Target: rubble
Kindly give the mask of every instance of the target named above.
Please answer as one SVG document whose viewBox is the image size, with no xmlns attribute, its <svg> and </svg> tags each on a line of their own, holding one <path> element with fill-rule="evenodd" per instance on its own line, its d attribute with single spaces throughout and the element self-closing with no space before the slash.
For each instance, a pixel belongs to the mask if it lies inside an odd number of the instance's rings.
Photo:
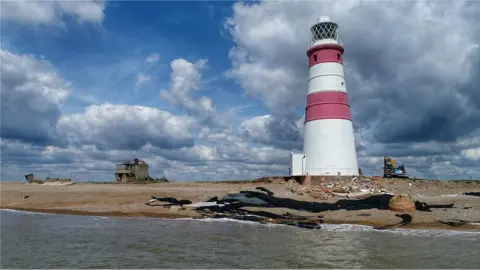
<svg viewBox="0 0 480 270">
<path fill-rule="evenodd" d="M 308 196 L 325 200 L 335 197 L 356 198 L 357 192 L 361 199 L 360 193 L 369 193 L 366 195 L 389 194 L 393 195 L 398 194 L 406 194 L 420 196 L 427 196 L 432 195 L 432 186 L 441 184 L 446 185 L 445 183 L 438 183 L 438 181 L 428 180 L 394 179 L 384 179 L 379 177 L 357 176 L 355 177 L 339 179 L 333 178 L 329 179 L 323 179 L 320 181 L 316 181 L 315 185 L 309 185 L 304 180 L 303 185 L 292 179 L 288 180 L 285 185 L 287 190 L 297 195 Z M 471 192 L 465 195 L 479 196 L 479 193 Z M 325 193 L 325 196 L 319 196 L 318 193 Z M 449 189 L 445 189 L 445 192 L 450 192 Z M 315 197 L 310 195 L 315 193 Z"/>
<path fill-rule="evenodd" d="M 368 186 L 369 182 L 361 182 L 358 178 L 353 181 L 347 181 L 356 185 L 349 185 L 342 181 L 315 186 L 302 186 L 293 181 L 287 181 L 287 187 L 291 191 L 322 199 L 327 196 L 337 196 L 341 197 L 345 194 L 344 198 L 331 203 L 325 202 L 303 201 L 292 198 L 278 197 L 271 191 L 263 187 L 256 187 L 255 191 L 249 190 L 231 191 L 220 198 L 216 196 L 204 201 L 193 203 L 189 200 L 184 199 L 180 200 L 172 197 L 159 197 L 151 196 L 151 200 L 144 204 L 150 206 L 159 206 L 170 208 L 169 212 L 178 212 L 188 208 L 200 214 L 205 218 L 227 218 L 265 223 L 276 223 L 310 229 L 319 229 L 324 216 L 314 216 L 310 214 L 328 211 L 338 211 L 343 210 L 350 211 L 374 209 L 383 210 L 391 210 L 400 212 L 431 211 L 430 208 L 452 208 L 454 205 L 431 205 L 418 201 L 412 202 L 410 195 L 370 194 L 376 191 L 380 192 L 380 188 L 376 189 L 373 185 Z M 262 208 L 268 209 L 273 208 L 285 208 L 305 212 L 307 215 L 279 214 L 266 211 L 252 210 L 251 206 L 255 209 Z M 399 223 L 377 228 L 379 229 L 391 228 L 406 225 L 412 222 L 412 216 L 404 213 L 395 215 L 403 220 Z M 343 190 L 348 192 L 342 193 L 335 193 L 334 191 Z M 164 202 L 160 206 L 154 202 Z"/>
<path fill-rule="evenodd" d="M 412 216 L 406 213 L 417 211 L 431 212 L 433 208 L 441 208 L 445 211 L 449 208 L 453 208 L 454 204 L 442 205 L 430 205 L 424 202 L 412 201 L 411 196 L 403 193 L 396 193 L 401 195 L 394 195 L 397 190 L 389 191 L 392 187 L 388 182 L 365 177 L 355 177 L 351 179 L 334 180 L 321 182 L 315 181 L 316 185 L 302 185 L 293 179 L 288 180 L 285 184 L 285 189 L 296 195 L 308 196 L 320 200 L 326 200 L 333 199 L 328 202 L 313 201 L 308 199 L 300 200 L 294 196 L 278 197 L 270 190 L 263 187 L 256 187 L 252 190 L 231 190 L 223 196 L 213 197 L 207 200 L 193 203 L 187 199 L 180 200 L 170 197 L 159 198 L 154 196 L 146 205 L 153 206 L 161 206 L 169 208 L 171 212 L 177 212 L 187 208 L 200 214 L 205 218 L 227 218 L 252 221 L 262 223 L 271 223 L 282 224 L 310 229 L 318 229 L 323 221 L 323 216 L 313 216 L 312 213 L 317 213 L 335 211 L 353 211 L 373 209 L 402 212 L 394 216 L 403 219 L 399 223 L 378 227 L 380 229 L 400 227 L 412 223 Z M 281 208 L 304 212 L 306 216 L 274 213 L 268 210 L 273 208 Z M 153 202 L 162 202 L 167 204 L 158 205 Z M 258 208 L 264 208 L 266 211 L 258 211 Z M 364 213 L 365 217 L 372 214 Z M 408 183 L 402 184 L 408 187 Z M 388 186 L 388 191 L 384 188 Z"/>
<path fill-rule="evenodd" d="M 377 183 L 376 181 L 367 177 L 353 177 L 352 179 L 344 181 L 345 180 L 335 180 L 331 182 L 326 182 L 319 185 L 302 185 L 292 179 L 288 180 L 286 189 L 295 194 L 308 196 L 322 200 L 327 200 L 335 196 L 349 198 L 360 198 L 368 195 L 383 194 L 385 193 L 394 194 L 385 190 L 384 190 L 382 185 Z"/>
<path fill-rule="evenodd" d="M 29 173 L 31 174 L 25 175 L 25 178 L 28 184 L 37 184 L 45 186 L 66 186 L 76 184 L 69 178 L 54 178 L 46 177 L 45 180 L 39 179 L 40 178 L 35 178 L 33 173 Z"/>
</svg>

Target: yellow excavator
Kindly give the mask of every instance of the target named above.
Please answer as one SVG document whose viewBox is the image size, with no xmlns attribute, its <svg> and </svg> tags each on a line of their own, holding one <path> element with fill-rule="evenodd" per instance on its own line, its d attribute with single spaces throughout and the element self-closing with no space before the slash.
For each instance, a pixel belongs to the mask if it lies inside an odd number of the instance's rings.
<svg viewBox="0 0 480 270">
<path fill-rule="evenodd" d="M 395 161 L 391 158 L 387 156 L 384 156 L 384 177 L 387 178 L 393 177 L 396 178 L 408 178 L 410 177 L 406 174 L 406 170 L 403 164 L 397 167 L 395 167 Z"/>
</svg>

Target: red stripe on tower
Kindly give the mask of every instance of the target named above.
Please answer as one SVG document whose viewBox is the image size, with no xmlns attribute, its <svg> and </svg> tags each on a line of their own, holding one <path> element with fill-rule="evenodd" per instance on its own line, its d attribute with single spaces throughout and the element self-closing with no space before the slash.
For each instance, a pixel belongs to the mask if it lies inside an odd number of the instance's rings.
<svg viewBox="0 0 480 270">
<path fill-rule="evenodd" d="M 337 44 L 324 44 L 322 45 L 318 45 L 311 48 L 307 51 L 307 55 L 309 59 L 309 67 L 321 63 L 334 62 L 339 63 L 343 65 L 343 55 L 344 49 L 341 45 Z"/>
<path fill-rule="evenodd" d="M 316 92 L 308 95 L 307 99 L 307 103 L 305 119 L 305 123 L 309 121 L 321 119 L 343 119 L 351 121 L 351 117 L 350 108 L 348 101 L 348 95 L 346 92 L 336 91 L 322 91 L 320 92 Z"/>
</svg>

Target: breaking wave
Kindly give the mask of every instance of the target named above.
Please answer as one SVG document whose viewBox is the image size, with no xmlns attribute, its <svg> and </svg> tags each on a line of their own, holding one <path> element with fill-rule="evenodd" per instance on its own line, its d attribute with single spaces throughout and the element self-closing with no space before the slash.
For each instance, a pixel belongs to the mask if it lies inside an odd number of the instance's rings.
<svg viewBox="0 0 480 270">
<path fill-rule="evenodd" d="M 381 230 L 375 229 L 371 226 L 364 225 L 348 224 L 321 224 L 321 229 L 319 229 L 323 231 L 342 232 L 368 232 L 391 233 L 403 235 L 413 235 L 436 236 L 442 236 L 469 235 L 476 235 L 480 236 L 480 232 L 472 231 L 443 230 L 439 230 L 411 229 L 387 229 Z M 209 218 L 201 219 L 183 218 L 178 219 L 167 219 L 170 220 L 192 220 L 200 222 L 229 222 L 247 224 L 265 226 L 276 226 L 296 228 L 291 226 L 279 224 L 264 224 L 256 222 L 239 220 L 227 218 Z"/>
<path fill-rule="evenodd" d="M 32 215 L 52 215 L 54 214 L 40 212 L 28 211 L 21 210 L 9 209 L 0 209 L 0 213 L 1 212 L 18 213 Z"/>
<path fill-rule="evenodd" d="M 347 232 L 370 232 L 387 233 L 391 233 L 403 235 L 407 236 L 411 235 L 434 236 L 438 236 L 473 235 L 471 234 L 480 236 L 480 232 L 474 231 L 469 231 L 447 230 L 438 230 L 428 229 L 430 230 L 422 229 L 387 229 L 381 230 L 375 229 L 371 226 L 364 225 L 346 224 L 322 224 L 322 230 L 326 231 Z"/>
<path fill-rule="evenodd" d="M 20 210 L 10 209 L 0 209 L 0 213 L 3 212 L 13 213 L 29 215 L 49 215 L 53 216 L 62 215 L 72 215 L 70 214 L 64 214 L 48 213 L 33 211 Z M 87 217 L 94 218 L 107 219 L 111 217 L 100 216 L 96 216 L 92 215 Z"/>
<path fill-rule="evenodd" d="M 351 224 L 321 224 L 321 231 L 340 232 L 366 232 L 389 233 L 407 236 L 463 236 L 467 235 L 480 236 L 480 232 L 474 231 L 445 230 L 421 229 L 387 229 L 381 230 L 375 229 L 371 226 Z M 185 221 L 213 223 L 238 223 L 256 226 L 279 227 L 288 227 L 294 229 L 300 229 L 309 232 L 313 232 L 317 230 L 312 230 L 312 231 L 281 224 L 262 223 L 251 221 L 238 220 L 229 218 L 205 218 L 201 219 L 193 218 L 152 218 L 146 217 L 146 219 L 158 219 L 172 222 L 173 221 Z M 58 214 L 47 213 L 8 209 L 0 209 L 0 211 L 13 213 L 33 215 L 60 215 Z M 90 218 L 100 218 L 104 219 L 119 218 L 117 217 L 88 216 Z M 123 219 L 137 219 L 143 217 L 119 217 Z M 471 223 L 474 225 L 480 225 L 479 223 Z"/>
</svg>

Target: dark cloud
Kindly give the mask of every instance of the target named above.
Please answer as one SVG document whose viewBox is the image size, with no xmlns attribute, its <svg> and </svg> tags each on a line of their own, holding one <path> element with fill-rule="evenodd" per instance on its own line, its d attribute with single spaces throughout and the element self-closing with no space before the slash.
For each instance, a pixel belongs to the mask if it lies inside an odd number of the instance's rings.
<svg viewBox="0 0 480 270">
<path fill-rule="evenodd" d="M 269 122 L 264 119 L 262 126 L 259 119 L 245 121 L 244 134 L 258 142 L 292 150 L 301 148 L 302 139 L 293 132 L 284 132 L 288 117 L 278 112 L 292 105 L 298 108 L 305 107 L 306 79 L 301 74 L 307 74 L 306 46 L 309 39 L 309 28 L 319 15 L 328 15 L 339 24 L 339 36 L 346 49 L 345 60 L 346 83 L 350 99 L 356 136 L 357 151 L 363 162 L 382 165 L 382 155 L 396 156 L 407 160 L 423 174 L 437 177 L 445 167 L 462 174 L 461 162 L 468 163 L 464 158 L 457 159 L 466 146 L 456 145 L 459 139 L 471 136 L 480 129 L 478 78 L 480 54 L 480 27 L 476 22 L 480 12 L 480 6 L 469 3 L 423 2 L 369 3 L 352 1 L 337 3 L 284 2 L 280 3 L 265 2 L 255 5 L 234 4 L 234 15 L 229 20 L 227 26 L 237 45 L 231 52 L 232 68 L 229 73 L 245 88 L 245 92 L 262 100 L 271 112 L 270 118 L 277 120 Z M 437 161 L 433 157 L 449 157 L 449 161 Z M 273 84 L 285 86 L 290 91 L 285 91 Z M 284 75 L 279 79 L 271 74 Z M 470 149 L 471 159 L 476 152 Z"/>
<path fill-rule="evenodd" d="M 426 142 L 432 140 L 447 142 L 453 142 L 459 137 L 473 132 L 479 126 L 474 124 L 480 122 L 480 111 L 478 107 L 473 105 L 478 97 L 477 86 L 480 82 L 473 72 L 468 73 L 469 80 L 461 83 L 450 82 L 441 77 L 436 77 L 431 74 L 420 73 L 404 81 L 396 82 L 399 80 L 391 77 L 392 73 L 383 66 L 388 64 L 388 57 L 383 64 L 375 65 L 370 70 L 376 71 L 377 84 L 374 88 L 376 92 L 363 95 L 359 89 L 355 87 L 351 88 L 352 103 L 355 108 L 354 118 L 359 127 L 370 127 L 376 140 L 381 143 L 410 142 Z M 357 69 L 364 71 L 363 66 L 368 70 L 372 62 L 365 61 L 363 65 L 358 65 Z M 480 61 L 472 61 L 472 70 L 479 70 Z M 357 55 L 351 55 L 351 61 L 360 63 L 363 57 L 357 58 Z M 367 103 L 362 100 L 372 98 Z M 371 48 L 365 45 L 365 51 Z M 395 63 L 390 65 L 396 67 Z"/>
<path fill-rule="evenodd" d="M 277 116 L 270 115 L 266 116 L 258 117 L 247 120 L 244 122 L 241 128 L 242 135 L 251 140 L 252 142 L 257 143 L 271 145 L 280 149 L 296 151 L 302 151 L 303 147 L 303 141 L 300 128 L 299 127 L 300 120 L 303 126 L 303 118 L 299 119 L 295 119 L 291 117 L 287 118 L 282 118 Z"/>
<path fill-rule="evenodd" d="M 228 25 L 237 44 L 236 53 L 231 53 L 233 68 L 230 73 L 242 83 L 248 93 L 267 93 L 260 96 L 275 117 L 286 106 L 304 106 L 303 96 L 306 91 L 305 78 L 297 74 L 307 74 L 305 52 L 309 34 L 307 30 L 318 14 L 328 14 L 340 24 L 340 37 L 346 49 L 345 59 L 347 86 L 355 114 L 354 118 L 360 127 L 369 127 L 377 140 L 382 143 L 405 142 L 422 142 L 430 140 L 451 141 L 474 130 L 468 123 L 478 121 L 478 113 L 463 108 L 463 99 L 468 99 L 475 90 L 476 76 L 468 76 L 470 65 L 475 66 L 477 62 L 473 59 L 478 51 L 478 28 L 473 17 L 464 17 L 471 13 L 469 4 L 429 3 L 425 6 L 421 3 L 363 3 L 353 2 L 341 8 L 335 4 L 287 3 L 278 4 L 264 3 L 250 7 L 239 4 L 234 5 L 235 12 Z M 466 93 L 461 96 L 458 86 L 462 81 Z M 293 70 L 279 80 L 275 75 L 283 74 L 287 70 Z M 280 90 L 282 86 L 289 87 L 289 91 Z M 412 15 L 407 19 L 402 15 L 407 13 Z M 285 102 L 270 103 L 281 99 Z M 281 44 L 273 49 L 272 44 Z M 271 28 L 275 23 L 279 28 Z M 259 14 L 270 14 L 266 17 Z M 451 12 L 445 13 L 448 8 Z"/>
<path fill-rule="evenodd" d="M 43 145 L 52 144 L 55 134 L 56 128 L 56 124 L 61 115 L 61 107 L 67 96 L 69 87 L 69 83 L 62 79 L 56 72 L 49 62 L 35 59 L 32 55 L 16 55 L 3 50 L 0 53 L 0 59 L 2 71 L 0 75 L 1 98 L 1 137 L 9 139 L 20 140 L 28 143 L 30 142 Z"/>
</svg>

